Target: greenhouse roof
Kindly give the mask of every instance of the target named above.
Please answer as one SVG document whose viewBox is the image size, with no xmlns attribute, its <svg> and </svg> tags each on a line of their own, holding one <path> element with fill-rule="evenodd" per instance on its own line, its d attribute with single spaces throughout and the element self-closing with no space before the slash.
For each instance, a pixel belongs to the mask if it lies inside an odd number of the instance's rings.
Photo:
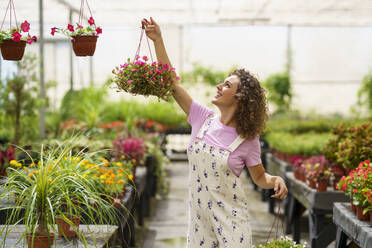
<svg viewBox="0 0 372 248">
<path fill-rule="evenodd" d="M 116 25 L 137 24 L 142 17 L 154 16 L 161 24 L 227 24 L 250 25 L 282 25 L 317 26 L 359 26 L 372 25 L 372 0 L 312 0 L 308 1 L 292 0 L 141 0 L 88 0 L 94 16 L 99 25 Z M 43 0 L 44 6 L 44 22 L 48 25 L 68 23 L 69 17 L 69 8 L 73 10 L 73 18 L 75 22 L 79 13 L 80 0 Z M 27 20 L 32 23 L 39 23 L 39 0 L 14 0 L 17 16 L 20 21 Z M 8 1 L 3 0 L 0 5 L 4 16 Z M 9 21 L 9 14 L 5 24 Z"/>
</svg>

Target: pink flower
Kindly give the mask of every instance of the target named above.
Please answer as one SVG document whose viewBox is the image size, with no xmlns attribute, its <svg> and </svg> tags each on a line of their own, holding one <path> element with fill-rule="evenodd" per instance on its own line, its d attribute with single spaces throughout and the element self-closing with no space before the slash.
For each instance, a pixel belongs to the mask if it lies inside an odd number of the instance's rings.
<svg viewBox="0 0 372 248">
<path fill-rule="evenodd" d="M 147 62 L 148 58 L 147 56 L 143 56 L 142 58 L 145 62 L 146 60 Z"/>
<path fill-rule="evenodd" d="M 102 30 L 99 26 L 96 30 L 97 34 L 102 34 Z"/>
<path fill-rule="evenodd" d="M 172 66 L 171 71 L 175 71 L 175 68 L 173 67 Z"/>
<path fill-rule="evenodd" d="M 54 27 L 51 29 L 51 35 L 55 36 L 54 35 L 55 33 L 57 29 L 58 28 Z"/>
<path fill-rule="evenodd" d="M 32 40 L 33 42 L 37 42 L 37 37 L 36 36 L 32 36 Z"/>
<path fill-rule="evenodd" d="M 177 78 L 176 76 L 177 80 L 181 80 L 181 79 L 178 75 Z"/>
<path fill-rule="evenodd" d="M 143 68 L 147 71 L 148 69 L 148 67 Z"/>
<path fill-rule="evenodd" d="M 139 62 L 138 60 L 134 62 L 135 65 L 139 65 L 140 64 L 140 60 Z"/>
<path fill-rule="evenodd" d="M 137 61 L 140 57 L 139 55 L 136 55 L 136 56 Z"/>
<path fill-rule="evenodd" d="M 129 85 L 132 81 L 133 80 L 128 80 L 127 82 Z"/>
<path fill-rule="evenodd" d="M 28 32 L 30 28 L 30 24 L 26 21 L 25 21 L 21 24 L 21 28 L 23 32 Z"/>
<path fill-rule="evenodd" d="M 124 71 L 119 71 L 119 74 L 122 74 L 123 72 Z"/>
<path fill-rule="evenodd" d="M 163 70 L 168 70 L 170 68 L 168 64 L 166 64 L 163 68 Z"/>
<path fill-rule="evenodd" d="M 73 25 L 69 24 L 68 24 L 67 28 L 70 32 L 74 32 L 74 28 Z"/>
<path fill-rule="evenodd" d="M 154 62 L 150 65 L 153 66 L 157 64 L 157 62 Z"/>
<path fill-rule="evenodd" d="M 149 74 L 153 74 L 153 71 L 150 71 Z"/>
<path fill-rule="evenodd" d="M 156 73 L 159 74 L 161 74 L 161 71 L 158 69 L 156 69 Z"/>
<path fill-rule="evenodd" d="M 158 65 L 161 66 L 162 64 L 162 62 L 159 62 Z"/>
<path fill-rule="evenodd" d="M 12 34 L 13 38 L 13 41 L 17 42 L 21 41 L 21 37 L 22 37 L 20 33 L 17 31 L 16 32 Z"/>
<path fill-rule="evenodd" d="M 130 66 L 126 63 L 122 65 L 120 65 L 121 68 Z"/>
<path fill-rule="evenodd" d="M 143 74 L 143 78 L 146 78 L 148 76 L 144 75 Z"/>
<path fill-rule="evenodd" d="M 162 82 L 159 84 L 162 86 L 166 85 Z"/>
<path fill-rule="evenodd" d="M 132 70 L 132 71 L 136 71 L 137 69 L 135 66 Z"/>
<path fill-rule="evenodd" d="M 32 39 L 28 39 L 27 42 L 28 44 L 32 44 Z"/>
<path fill-rule="evenodd" d="M 90 17 L 88 21 L 89 24 L 91 25 L 95 24 L 95 22 L 93 18 L 94 17 Z"/>
</svg>

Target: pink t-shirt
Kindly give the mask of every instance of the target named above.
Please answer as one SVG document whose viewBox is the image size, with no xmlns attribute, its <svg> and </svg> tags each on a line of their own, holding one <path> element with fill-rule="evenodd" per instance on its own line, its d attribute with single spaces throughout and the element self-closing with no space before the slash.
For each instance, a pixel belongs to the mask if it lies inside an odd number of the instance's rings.
<svg viewBox="0 0 372 248">
<path fill-rule="evenodd" d="M 258 136 L 250 141 L 246 140 L 233 152 L 228 156 L 228 165 L 234 174 L 239 177 L 244 166 L 255 166 L 262 163 L 261 160 L 261 152 L 259 138 Z M 208 129 L 202 140 L 207 143 L 214 146 L 225 149 L 239 136 L 234 127 L 225 126 L 220 121 L 218 116 L 212 119 L 211 124 Z M 190 144 L 193 142 L 207 117 L 214 113 L 214 111 L 194 101 L 191 104 L 189 115 L 187 120 L 192 127 L 191 139 Z"/>
</svg>

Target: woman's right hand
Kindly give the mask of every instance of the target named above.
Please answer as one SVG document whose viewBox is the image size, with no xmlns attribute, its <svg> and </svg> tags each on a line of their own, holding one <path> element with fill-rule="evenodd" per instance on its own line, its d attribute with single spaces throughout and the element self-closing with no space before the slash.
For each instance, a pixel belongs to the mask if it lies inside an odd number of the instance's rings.
<svg viewBox="0 0 372 248">
<path fill-rule="evenodd" d="M 146 34 L 151 40 L 155 42 L 156 41 L 161 39 L 161 33 L 160 26 L 154 21 L 152 17 L 150 17 L 150 21 L 144 18 L 142 21 L 142 25 L 144 25 Z"/>
</svg>

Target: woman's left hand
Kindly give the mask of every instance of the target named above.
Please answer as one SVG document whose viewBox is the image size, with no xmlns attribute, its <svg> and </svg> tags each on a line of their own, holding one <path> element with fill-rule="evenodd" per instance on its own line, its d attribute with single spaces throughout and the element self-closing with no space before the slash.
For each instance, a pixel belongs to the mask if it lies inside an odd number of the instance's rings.
<svg viewBox="0 0 372 248">
<path fill-rule="evenodd" d="M 287 195 L 288 191 L 288 190 L 284 181 L 281 177 L 277 176 L 274 182 L 274 188 L 275 194 L 271 196 L 272 198 L 285 199 Z"/>
</svg>

